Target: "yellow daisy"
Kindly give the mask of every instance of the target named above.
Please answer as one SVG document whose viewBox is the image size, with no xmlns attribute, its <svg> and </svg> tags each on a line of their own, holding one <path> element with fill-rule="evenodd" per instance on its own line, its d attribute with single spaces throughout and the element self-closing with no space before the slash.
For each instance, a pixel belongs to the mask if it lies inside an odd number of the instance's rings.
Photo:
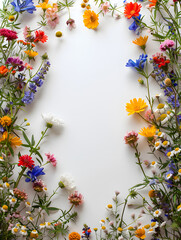
<svg viewBox="0 0 181 240">
<path fill-rule="evenodd" d="M 154 137 L 156 133 L 156 129 L 155 126 L 151 126 L 153 127 L 149 127 L 145 128 L 145 127 L 140 130 L 139 134 L 145 137 L 150 138 Z"/>
<path fill-rule="evenodd" d="M 148 36 L 143 36 L 145 37 L 140 36 L 140 37 L 136 39 L 133 41 L 132 42 L 137 45 L 143 48 L 144 48 L 148 39 Z"/>
<path fill-rule="evenodd" d="M 129 104 L 128 102 L 126 105 L 126 110 L 128 113 L 128 115 L 131 115 L 135 113 L 139 113 L 143 111 L 145 111 L 145 110 L 147 106 L 146 102 L 142 99 L 140 98 L 137 100 L 135 97 L 132 101 L 131 99 Z"/>
<path fill-rule="evenodd" d="M 38 55 L 38 52 L 31 50 L 28 50 L 24 51 L 28 56 L 30 59 L 31 59 Z"/>
<path fill-rule="evenodd" d="M 85 10 L 83 17 L 83 21 L 85 26 L 90 29 L 93 29 L 97 28 L 98 24 L 99 26 L 98 18 L 99 20 L 99 15 L 97 14 L 93 11 L 89 10 Z"/>
</svg>

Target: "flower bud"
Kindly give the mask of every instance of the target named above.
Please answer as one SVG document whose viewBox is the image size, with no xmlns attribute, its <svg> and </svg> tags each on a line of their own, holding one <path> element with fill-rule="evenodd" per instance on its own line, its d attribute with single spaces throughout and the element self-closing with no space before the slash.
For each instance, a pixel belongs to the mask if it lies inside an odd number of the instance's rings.
<svg viewBox="0 0 181 240">
<path fill-rule="evenodd" d="M 57 35 L 55 36 L 59 38 L 62 37 L 62 35 L 63 35 L 61 31 L 57 31 L 55 35 Z"/>
<path fill-rule="evenodd" d="M 172 84 L 171 79 L 170 78 L 166 78 L 164 81 L 165 85 L 167 86 L 171 86 Z"/>
</svg>

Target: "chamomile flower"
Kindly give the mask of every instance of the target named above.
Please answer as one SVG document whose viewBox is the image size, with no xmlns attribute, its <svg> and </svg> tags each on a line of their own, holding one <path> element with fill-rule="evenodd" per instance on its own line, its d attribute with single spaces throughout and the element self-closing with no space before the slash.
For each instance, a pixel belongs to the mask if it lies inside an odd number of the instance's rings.
<svg viewBox="0 0 181 240">
<path fill-rule="evenodd" d="M 145 229 L 149 229 L 150 228 L 150 224 L 146 224 L 144 227 Z"/>
<path fill-rule="evenodd" d="M 31 222 L 35 221 L 34 220 L 33 217 L 29 216 L 26 218 Z"/>
<path fill-rule="evenodd" d="M 6 182 L 2 185 L 6 188 L 9 188 L 10 186 L 11 185 L 7 182 Z"/>
<path fill-rule="evenodd" d="M 177 211 L 181 211 L 181 204 L 177 206 Z"/>
<path fill-rule="evenodd" d="M 181 169 L 178 170 L 178 175 L 181 176 Z"/>
<path fill-rule="evenodd" d="M 162 147 L 167 148 L 165 147 L 169 146 L 170 142 L 169 144 L 169 141 L 166 140 L 162 142 Z"/>
<path fill-rule="evenodd" d="M 152 227 L 150 230 L 149 228 L 148 234 L 152 234 L 156 232 L 155 231 Z"/>
<path fill-rule="evenodd" d="M 162 213 L 160 209 L 157 209 L 157 210 L 153 212 L 154 217 L 159 217 L 161 214 Z"/>
<path fill-rule="evenodd" d="M 165 136 L 165 133 L 159 131 L 157 134 L 157 136 L 161 138 Z"/>
<path fill-rule="evenodd" d="M 8 210 L 8 206 L 7 205 L 3 205 L 1 208 L 1 209 L 3 212 L 7 212 Z"/>
<path fill-rule="evenodd" d="M 43 224 L 42 222 L 39 226 L 40 229 L 44 229 L 46 225 L 45 226 L 45 221 Z"/>
<path fill-rule="evenodd" d="M 47 190 L 47 187 L 43 187 L 43 191 L 46 192 L 47 192 L 48 188 Z"/>
<path fill-rule="evenodd" d="M 105 220 L 101 219 L 103 220 L 100 221 L 101 225 L 105 224 Z"/>
<path fill-rule="evenodd" d="M 159 103 L 156 110 L 158 112 L 161 114 L 163 114 L 168 107 L 169 106 L 164 105 L 166 104 L 160 103 Z"/>
<path fill-rule="evenodd" d="M 17 227 L 13 227 L 15 228 L 12 228 L 11 232 L 14 234 L 17 234 L 19 230 Z"/>
<path fill-rule="evenodd" d="M 157 162 L 156 161 L 152 161 L 150 166 L 154 167 L 155 169 L 157 165 Z"/>
<path fill-rule="evenodd" d="M 165 179 L 168 180 L 173 176 L 173 175 L 172 171 L 168 171 L 165 176 Z"/>
<path fill-rule="evenodd" d="M 159 140 L 160 141 L 156 141 L 154 146 L 157 151 L 162 145 L 161 141 Z"/>
<path fill-rule="evenodd" d="M 17 199 L 13 197 L 14 198 L 12 198 L 9 200 L 10 204 L 14 206 L 17 201 Z"/>
<path fill-rule="evenodd" d="M 63 120 L 59 119 L 58 117 L 51 113 L 45 113 L 41 115 L 43 116 L 42 117 L 46 123 L 47 127 L 51 128 L 53 126 L 60 128 L 64 123 Z"/>
<path fill-rule="evenodd" d="M 108 211 L 112 211 L 113 209 L 113 208 L 112 204 L 108 204 L 106 207 L 106 208 Z"/>
<path fill-rule="evenodd" d="M 45 226 L 47 229 L 51 229 L 52 228 L 52 224 L 49 222 L 45 222 Z"/>
<path fill-rule="evenodd" d="M 27 230 L 26 226 L 21 226 L 21 230 Z"/>
<path fill-rule="evenodd" d="M 157 221 L 153 221 L 155 222 L 151 222 L 151 228 L 157 228 L 159 225 Z"/>
<path fill-rule="evenodd" d="M 28 215 L 31 215 L 31 212 L 30 211 L 26 211 L 27 216 Z"/>
<path fill-rule="evenodd" d="M 174 152 L 172 151 L 170 152 L 169 153 L 168 151 L 167 156 L 170 160 L 172 156 L 173 158 Z"/>
<path fill-rule="evenodd" d="M 175 155 L 181 152 L 181 149 L 177 147 L 177 148 L 174 149 L 173 152 Z"/>
<path fill-rule="evenodd" d="M 21 235 L 26 236 L 27 236 L 27 231 L 23 229 L 21 229 L 20 232 Z"/>
<path fill-rule="evenodd" d="M 18 228 L 22 227 L 21 226 L 21 224 L 20 223 L 16 223 L 15 227 L 16 226 Z"/>
<path fill-rule="evenodd" d="M 26 207 L 27 207 L 31 208 L 31 204 L 28 200 L 27 202 L 25 202 Z"/>
<path fill-rule="evenodd" d="M 174 176 L 173 178 L 175 182 L 179 182 L 180 181 L 180 177 L 177 175 L 178 176 Z"/>
</svg>

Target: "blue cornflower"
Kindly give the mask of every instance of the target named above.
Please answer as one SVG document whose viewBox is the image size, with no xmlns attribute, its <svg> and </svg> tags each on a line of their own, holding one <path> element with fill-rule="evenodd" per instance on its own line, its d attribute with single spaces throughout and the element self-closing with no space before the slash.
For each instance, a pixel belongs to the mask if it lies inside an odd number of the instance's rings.
<svg viewBox="0 0 181 240">
<path fill-rule="evenodd" d="M 139 23 L 141 18 L 141 14 L 140 13 L 138 17 L 133 17 L 134 21 L 129 27 L 129 30 L 136 31 L 139 26 Z"/>
<path fill-rule="evenodd" d="M 26 104 L 29 104 L 33 101 L 34 97 L 34 93 L 30 91 L 25 91 L 24 96 L 22 99 L 22 102 Z"/>
<path fill-rule="evenodd" d="M 175 95 L 172 95 L 167 98 L 167 102 L 171 104 L 174 109 L 175 107 Z M 178 99 L 176 99 L 176 107 L 178 108 L 180 105 Z"/>
<path fill-rule="evenodd" d="M 138 57 L 140 58 L 135 61 L 137 62 L 135 62 L 131 59 L 129 59 L 126 65 L 126 67 L 133 67 L 137 69 L 138 70 L 142 70 L 144 67 L 144 65 L 147 60 L 147 55 L 142 54 Z"/>
<path fill-rule="evenodd" d="M 35 8 L 34 4 L 32 0 L 13 0 L 13 2 L 11 3 L 14 7 L 14 10 L 17 12 L 22 12 L 27 11 L 27 12 L 32 14 L 34 10 L 35 12 L 36 10 L 36 6 Z"/>
<path fill-rule="evenodd" d="M 35 166 L 33 169 L 28 171 L 27 174 L 28 177 L 24 180 L 27 182 L 31 182 L 29 181 L 34 182 L 37 178 L 37 177 L 41 175 L 45 175 L 45 173 L 43 171 L 44 168 L 40 168 L 39 166 Z"/>
</svg>

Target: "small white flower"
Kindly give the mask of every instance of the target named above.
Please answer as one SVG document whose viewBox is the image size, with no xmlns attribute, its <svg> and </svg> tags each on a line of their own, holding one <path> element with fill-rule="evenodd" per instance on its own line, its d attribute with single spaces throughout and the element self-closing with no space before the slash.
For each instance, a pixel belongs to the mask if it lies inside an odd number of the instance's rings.
<svg viewBox="0 0 181 240">
<path fill-rule="evenodd" d="M 161 141 L 156 141 L 154 146 L 157 151 L 162 145 Z"/>
<path fill-rule="evenodd" d="M 151 166 L 155 168 L 157 167 L 157 162 L 156 161 L 152 161 L 150 166 Z"/>
<path fill-rule="evenodd" d="M 14 198 L 10 198 L 9 201 L 12 206 L 14 206 L 17 201 L 17 199 L 13 197 Z"/>
<path fill-rule="evenodd" d="M 107 210 L 109 211 L 113 211 L 113 207 L 112 204 L 108 204 L 106 207 Z"/>
<path fill-rule="evenodd" d="M 26 226 L 21 226 L 21 230 L 27 230 Z"/>
<path fill-rule="evenodd" d="M 27 202 L 25 202 L 26 207 L 27 207 L 31 208 L 31 204 L 28 200 Z"/>
<path fill-rule="evenodd" d="M 167 156 L 170 160 L 174 154 L 174 151 L 170 151 L 172 152 L 168 152 L 167 155 Z"/>
<path fill-rule="evenodd" d="M 175 155 L 181 152 L 181 149 L 177 147 L 177 148 L 174 149 L 173 152 Z"/>
<path fill-rule="evenodd" d="M 18 229 L 19 228 L 16 227 L 12 228 L 11 232 L 14 234 L 17 234 L 18 233 Z"/>
<path fill-rule="evenodd" d="M 181 211 L 181 204 L 177 206 L 177 211 Z"/>
<path fill-rule="evenodd" d="M 160 209 L 158 209 L 153 213 L 154 217 L 159 217 L 161 214 L 162 213 Z"/>
<path fill-rule="evenodd" d="M 159 99 L 162 95 L 162 93 L 159 93 L 155 95 L 155 98 Z"/>
<path fill-rule="evenodd" d="M 156 232 L 155 231 L 152 227 L 150 230 L 149 228 L 148 234 L 152 234 Z"/>
<path fill-rule="evenodd" d="M 163 114 L 164 113 L 167 108 L 168 110 L 168 106 L 162 103 L 160 103 L 159 105 L 158 103 L 157 110 L 160 114 Z"/>
<path fill-rule="evenodd" d="M 169 141 L 165 140 L 164 142 L 163 140 L 162 146 L 165 148 L 170 144 Z"/>
<path fill-rule="evenodd" d="M 26 218 L 31 222 L 35 221 L 34 220 L 33 217 L 29 216 Z"/>
<path fill-rule="evenodd" d="M 9 188 L 10 186 L 11 185 L 7 182 L 6 182 L 2 185 L 6 188 Z"/>
<path fill-rule="evenodd" d="M 60 127 L 65 123 L 62 122 L 64 121 L 58 118 L 54 115 L 51 113 L 45 113 L 47 114 L 42 114 L 42 118 L 44 119 L 47 124 L 47 127 L 53 127 L 51 126 Z"/>
<path fill-rule="evenodd" d="M 41 223 L 39 226 L 40 229 L 44 229 L 45 227 L 45 223 Z"/>
<path fill-rule="evenodd" d="M 181 169 L 178 170 L 178 175 L 181 176 Z"/>
<path fill-rule="evenodd" d="M 28 215 L 31 215 L 31 212 L 30 211 L 26 211 L 27 216 Z"/>
<path fill-rule="evenodd" d="M 46 192 L 47 192 L 47 187 L 43 187 L 43 191 Z"/>
<path fill-rule="evenodd" d="M 151 227 L 153 228 L 157 228 L 159 225 L 157 221 L 153 222 L 151 222 Z"/>
<path fill-rule="evenodd" d="M 161 138 L 165 136 L 165 133 L 159 131 L 157 134 L 157 136 Z"/>
<path fill-rule="evenodd" d="M 52 229 L 53 226 L 52 225 L 50 222 L 45 222 L 45 225 L 47 229 Z"/>
<path fill-rule="evenodd" d="M 21 229 L 20 232 L 21 235 L 26 236 L 27 236 L 27 231 L 23 229 Z"/>
<path fill-rule="evenodd" d="M 7 212 L 8 210 L 8 206 L 7 205 L 3 205 L 1 208 L 1 209 L 3 212 Z"/>
<path fill-rule="evenodd" d="M 166 179 L 168 180 L 174 175 L 171 173 L 169 173 L 166 175 Z"/>
<path fill-rule="evenodd" d="M 64 188 L 68 190 L 68 191 L 72 191 L 74 190 L 76 186 L 75 187 L 75 183 L 72 177 L 68 174 L 64 174 L 60 177 L 60 181 L 59 184 L 60 188 Z"/>
</svg>

